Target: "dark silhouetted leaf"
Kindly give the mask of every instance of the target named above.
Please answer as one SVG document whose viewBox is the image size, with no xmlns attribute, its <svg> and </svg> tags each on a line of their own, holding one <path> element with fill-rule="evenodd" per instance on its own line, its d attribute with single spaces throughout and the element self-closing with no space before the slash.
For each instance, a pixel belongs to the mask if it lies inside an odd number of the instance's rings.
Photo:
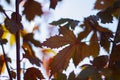
<svg viewBox="0 0 120 80">
<path fill-rule="evenodd" d="M 54 22 L 50 23 L 51 25 L 62 26 L 70 27 L 72 29 L 76 29 L 74 28 L 78 25 L 79 21 L 77 20 L 70 19 L 66 18 L 62 18 L 62 19 L 57 20 L 59 21 L 52 21 Z"/>
<path fill-rule="evenodd" d="M 10 72 L 12 76 L 12 78 L 14 78 L 15 80 L 16 76 L 16 72 L 12 71 L 10 71 Z"/>
<path fill-rule="evenodd" d="M 97 69 L 92 66 L 86 66 L 78 75 L 75 80 L 102 80 L 102 79 L 101 75 Z"/>
<path fill-rule="evenodd" d="M 6 2 L 10 4 L 10 0 L 6 0 Z"/>
<path fill-rule="evenodd" d="M 11 34 L 16 34 L 16 31 L 17 33 L 20 29 L 21 28 L 17 25 L 19 24 L 15 24 L 17 23 L 10 19 L 5 19 L 5 26 L 9 32 L 13 33 Z"/>
<path fill-rule="evenodd" d="M 63 1 L 61 0 L 50 0 L 50 8 L 51 8 L 55 9 L 56 5 L 57 5 L 58 1 Z"/>
<path fill-rule="evenodd" d="M 28 1 L 24 4 L 23 8 L 24 7 L 23 13 L 26 17 L 26 19 L 30 21 L 33 20 L 36 15 L 41 16 L 42 14 L 43 13 L 41 4 L 33 0 L 26 0 Z"/>
<path fill-rule="evenodd" d="M 0 27 L 0 38 L 1 38 L 4 32 L 2 28 L 1 29 L 1 24 Z"/>
<path fill-rule="evenodd" d="M 41 47 L 41 43 L 37 40 L 34 39 L 34 34 L 32 33 L 28 33 L 22 37 L 24 38 L 23 39 L 24 41 L 29 43 L 29 42 L 33 44 L 37 47 Z"/>
<path fill-rule="evenodd" d="M 40 79 L 40 80 L 44 79 L 44 78 L 40 70 L 36 68 L 32 67 L 31 67 L 27 69 L 24 76 L 24 80 L 36 80 Z"/>
<path fill-rule="evenodd" d="M 29 45 L 31 44 L 29 44 L 25 42 L 24 41 L 22 48 L 24 49 L 25 53 L 24 55 L 23 53 L 23 58 L 27 58 L 30 62 L 32 64 L 36 64 L 34 65 L 40 66 L 40 63 L 42 63 L 40 59 L 36 57 L 36 56 L 33 50 L 32 51 L 32 47 Z"/>
<path fill-rule="evenodd" d="M 108 9 L 103 10 L 98 13 L 97 12 L 97 16 L 101 19 L 101 23 L 112 23 L 113 19 L 112 13 L 112 9 L 110 8 L 106 8 Z"/>
<path fill-rule="evenodd" d="M 104 68 L 107 64 L 108 60 L 108 56 L 106 55 L 101 55 L 103 56 L 99 56 L 95 58 L 94 59 L 92 62 L 93 66 L 94 66 L 99 69 L 100 68 Z"/>
</svg>

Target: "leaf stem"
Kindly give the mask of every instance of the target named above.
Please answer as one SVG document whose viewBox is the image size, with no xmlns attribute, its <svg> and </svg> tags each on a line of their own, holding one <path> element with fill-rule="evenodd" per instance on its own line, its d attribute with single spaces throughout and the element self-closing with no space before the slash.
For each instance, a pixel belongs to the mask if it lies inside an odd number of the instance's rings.
<svg viewBox="0 0 120 80">
<path fill-rule="evenodd" d="M 6 66 L 9 76 L 10 80 L 12 80 L 12 76 L 8 65 L 6 56 L 3 44 L 1 43 L 3 42 L 0 42 L 2 49 L 3 53 Z"/>
</svg>

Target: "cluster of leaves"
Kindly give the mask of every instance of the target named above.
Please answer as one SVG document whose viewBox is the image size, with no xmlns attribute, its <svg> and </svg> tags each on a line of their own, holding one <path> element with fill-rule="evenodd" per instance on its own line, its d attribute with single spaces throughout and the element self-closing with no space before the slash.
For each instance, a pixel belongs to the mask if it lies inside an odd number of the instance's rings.
<svg viewBox="0 0 120 80">
<path fill-rule="evenodd" d="M 66 18 L 59 19 L 61 20 L 51 22 L 50 25 L 60 26 L 59 27 L 59 34 L 51 37 L 42 43 L 39 41 L 34 39 L 34 34 L 32 33 L 28 33 L 21 30 L 23 30 L 23 26 L 21 22 L 22 18 L 22 16 L 15 12 L 11 13 L 11 18 L 8 17 L 5 11 L 1 5 L 0 6 L 0 12 L 2 12 L 6 17 L 4 24 L 0 24 L 0 41 L 1 45 L 6 43 L 6 39 L 4 39 L 5 30 L 7 30 L 10 34 L 15 35 L 20 29 L 21 31 L 21 36 L 23 40 L 22 49 L 23 47 L 24 52 L 22 57 L 28 59 L 32 65 L 36 65 L 36 66 L 40 67 L 43 62 L 37 57 L 34 50 L 33 49 L 33 45 L 36 47 L 42 48 L 44 46 L 51 48 L 51 49 L 64 47 L 63 48 L 63 49 L 58 52 L 52 59 L 49 63 L 51 65 L 48 65 L 49 69 L 51 75 L 49 75 L 51 79 L 53 74 L 54 76 L 53 80 L 102 80 L 102 76 L 104 76 L 106 80 L 119 80 L 120 78 L 120 68 L 119 70 L 120 64 L 120 55 L 119 53 L 120 45 L 118 44 L 120 40 L 119 39 L 120 35 L 119 34 L 120 29 L 118 28 L 116 32 L 117 35 L 114 36 L 112 31 L 108 29 L 101 26 L 98 22 L 99 21 L 104 24 L 107 23 L 112 23 L 114 17 L 118 18 L 117 17 L 119 16 L 120 8 L 120 1 L 118 0 L 97 0 L 95 4 L 94 9 L 96 9 L 100 10 L 96 15 L 92 15 L 85 18 L 84 19 L 83 23 L 79 25 L 80 21 Z M 40 16 L 45 13 L 43 12 L 41 3 L 38 2 L 34 0 L 26 0 L 26 1 L 23 6 L 25 8 L 22 12 L 25 16 L 28 21 L 32 21 L 35 17 L 36 16 Z M 73 59 L 74 64 L 76 68 L 80 62 L 85 58 L 90 56 L 94 57 L 93 58 L 93 61 L 89 61 L 92 63 L 90 64 L 86 64 L 82 66 L 81 67 L 82 71 L 76 76 L 76 75 L 74 71 L 70 73 L 68 77 L 66 76 L 67 75 L 62 73 L 68 66 L 70 59 Z M 44 79 L 43 75 L 39 69 L 34 67 L 27 68 L 24 76 L 24 80 L 31 80 Z M 99 56 L 100 48 L 103 47 L 109 54 L 110 50 L 111 43 L 113 43 L 113 45 L 110 56 L 110 60 L 107 55 L 105 55 Z M 0 73 L 3 72 L 4 65 L 5 61 L 4 59 L 4 55 L 0 55 Z M 55 9 L 56 6 L 58 2 L 63 0 L 50 0 L 50 8 Z M 80 27 L 84 30 L 76 35 L 73 33 L 76 27 Z M 15 78 L 15 74 L 16 73 L 11 70 L 12 77 Z M 89 40 L 90 41 L 85 41 L 88 36 L 91 36 Z M 6 2 L 10 3 L 10 0 L 6 0 Z M 18 18 L 18 22 L 16 22 L 16 17 Z M 19 0 L 19 3 L 23 1 L 24 0 Z M 119 28 L 120 24 L 118 24 Z M 92 33 L 92 35 L 89 34 Z M 113 39 L 114 41 L 111 40 Z M 11 60 L 7 61 L 8 62 Z"/>
</svg>

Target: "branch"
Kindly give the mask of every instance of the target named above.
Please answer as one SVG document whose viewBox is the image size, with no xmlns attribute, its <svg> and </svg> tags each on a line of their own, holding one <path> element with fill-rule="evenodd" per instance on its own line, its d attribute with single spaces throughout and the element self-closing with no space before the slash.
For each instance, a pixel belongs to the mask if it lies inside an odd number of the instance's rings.
<svg viewBox="0 0 120 80">
<path fill-rule="evenodd" d="M 9 76 L 10 80 L 12 80 L 12 76 L 8 65 L 6 56 L 3 44 L 1 43 L 3 42 L 0 42 L 2 49 L 3 53 L 6 66 Z"/>
</svg>

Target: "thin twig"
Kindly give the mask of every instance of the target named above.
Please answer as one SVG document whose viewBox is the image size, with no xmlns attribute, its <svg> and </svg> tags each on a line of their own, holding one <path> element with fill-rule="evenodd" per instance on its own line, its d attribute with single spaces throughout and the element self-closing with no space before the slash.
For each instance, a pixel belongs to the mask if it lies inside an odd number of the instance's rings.
<svg viewBox="0 0 120 80">
<path fill-rule="evenodd" d="M 1 43 L 3 42 L 0 42 L 2 49 L 3 53 L 6 66 L 9 76 L 10 80 L 12 80 L 12 76 L 8 65 L 6 56 L 3 44 Z"/>
</svg>

